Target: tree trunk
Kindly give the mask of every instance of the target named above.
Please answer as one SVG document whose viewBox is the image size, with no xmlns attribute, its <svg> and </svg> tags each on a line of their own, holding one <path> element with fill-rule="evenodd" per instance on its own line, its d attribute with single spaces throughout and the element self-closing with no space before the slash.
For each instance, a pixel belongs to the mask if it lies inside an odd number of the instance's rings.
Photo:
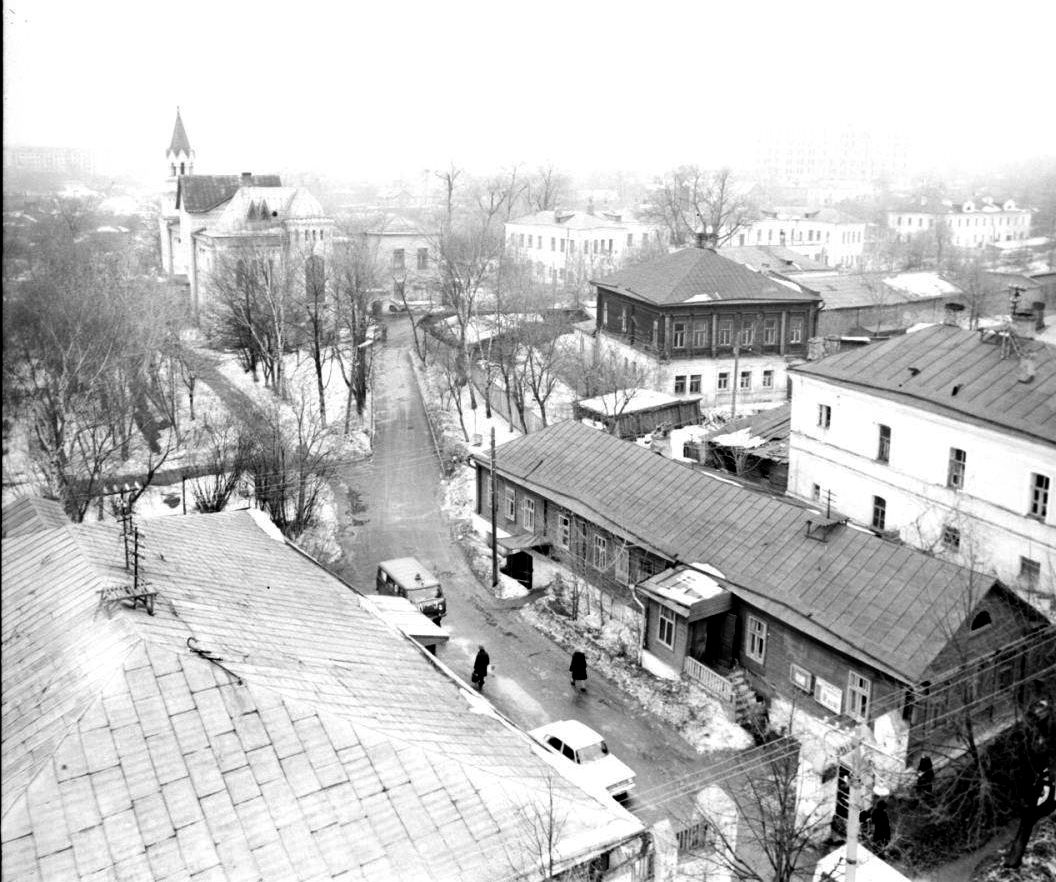
<svg viewBox="0 0 1056 882">
<path fill-rule="evenodd" d="M 323 366 L 321 353 L 318 345 L 313 347 L 313 361 L 316 377 L 320 408 L 320 419 L 321 425 L 326 426 L 327 422 L 325 391 L 325 386 L 323 376 Z"/>
</svg>

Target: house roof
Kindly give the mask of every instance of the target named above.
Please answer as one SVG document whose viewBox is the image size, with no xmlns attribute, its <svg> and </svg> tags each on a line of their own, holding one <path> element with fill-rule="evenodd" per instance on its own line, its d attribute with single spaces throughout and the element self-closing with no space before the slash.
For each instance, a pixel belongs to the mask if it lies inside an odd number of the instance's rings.
<svg viewBox="0 0 1056 882">
<path fill-rule="evenodd" d="M 538 226 L 550 226 L 576 230 L 608 229 L 613 230 L 624 229 L 626 222 L 581 211 L 546 210 L 540 211 L 513 219 L 507 222 L 511 225 Z"/>
<path fill-rule="evenodd" d="M 809 272 L 830 269 L 827 265 L 798 253 L 786 247 L 762 245 L 752 246 L 727 246 L 719 249 L 719 254 L 744 265 L 757 272 L 766 269 L 787 274 L 793 274 L 799 272 Z"/>
<path fill-rule="evenodd" d="M 232 198 L 242 186 L 265 187 L 281 187 L 281 181 L 279 175 L 235 175 L 183 175 L 179 177 L 177 185 L 176 208 L 181 208 L 191 213 L 200 213 L 212 210 Z"/>
<path fill-rule="evenodd" d="M 818 361 L 789 368 L 798 373 L 859 388 L 920 409 L 982 424 L 1056 446 L 1056 347 L 1037 341 L 1023 343 L 1034 352 L 1035 374 L 1030 383 L 1017 381 L 1021 361 L 1013 354 L 1002 359 L 1002 346 L 996 336 L 945 325 L 934 325 L 903 336 L 841 352 Z"/>
<path fill-rule="evenodd" d="M 2 508 L 2 537 L 13 537 L 46 529 L 65 525 L 70 522 L 60 502 L 32 495 L 20 497 Z"/>
<path fill-rule="evenodd" d="M 806 278 L 796 280 L 800 284 L 817 292 L 824 301 L 823 310 L 878 306 L 944 297 L 957 297 L 963 291 L 937 273 L 931 272 L 902 273 L 887 277 L 880 273 L 843 273 L 833 272 L 826 274 L 813 274 Z"/>
<path fill-rule="evenodd" d="M 192 152 L 179 109 L 178 107 L 173 131 L 169 147 L 167 152 L 176 155 L 182 153 L 189 156 Z"/>
<path fill-rule="evenodd" d="M 759 455 L 782 462 L 788 462 L 791 404 L 785 404 L 729 423 L 718 429 L 708 437 L 708 441 L 722 446 L 751 449 Z"/>
<path fill-rule="evenodd" d="M 566 778 L 558 763 L 427 652 L 386 623 L 364 599 L 290 544 L 256 511 L 141 520 L 142 572 L 157 594 L 155 615 L 102 600 L 101 589 L 128 581 L 121 542 L 112 524 L 72 524 L 3 540 L 3 858 L 5 878 L 203 878 L 494 879 L 531 863 L 524 819 L 553 796 L 565 821 L 558 844 L 559 860 L 595 853 L 643 831 L 641 823 L 603 793 L 588 792 Z"/>
<path fill-rule="evenodd" d="M 632 543 L 677 563 L 697 562 L 714 568 L 723 575 L 718 581 L 746 602 L 785 621 L 803 633 L 903 682 L 916 683 L 966 616 L 965 602 L 971 590 L 970 574 L 958 566 L 847 525 L 832 531 L 825 543 L 806 536 L 806 520 L 818 517 L 814 511 L 790 500 L 749 489 L 723 477 L 690 468 L 576 421 L 565 421 L 503 444 L 496 450 L 496 471 Z M 487 467 L 486 457 L 474 456 L 481 467 Z"/>
<path fill-rule="evenodd" d="M 581 399 L 576 402 L 579 407 L 599 415 L 609 416 L 618 412 L 620 415 L 661 409 L 684 402 L 699 402 L 699 397 L 687 398 L 683 396 L 675 396 L 659 391 L 642 388 L 630 387 L 587 399 Z"/>
<path fill-rule="evenodd" d="M 274 186 L 242 186 L 234 193 L 220 215 L 205 231 L 207 235 L 220 235 L 245 231 L 259 232 L 263 226 L 270 224 L 277 228 L 289 220 L 308 220 L 319 221 L 328 220 L 320 203 L 310 192 L 303 188 Z"/>
<path fill-rule="evenodd" d="M 785 280 L 777 280 L 760 274 L 708 248 L 690 247 L 623 270 L 591 282 L 595 286 L 657 304 L 675 304 L 695 302 L 736 301 L 809 301 L 817 299 L 817 295 Z"/>
</svg>

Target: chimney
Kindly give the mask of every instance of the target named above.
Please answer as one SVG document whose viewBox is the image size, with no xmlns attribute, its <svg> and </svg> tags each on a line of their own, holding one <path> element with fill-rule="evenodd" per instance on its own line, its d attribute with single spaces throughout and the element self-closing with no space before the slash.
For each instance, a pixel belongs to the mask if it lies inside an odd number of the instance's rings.
<svg viewBox="0 0 1056 882">
<path fill-rule="evenodd" d="M 960 327 L 960 313 L 964 311 L 965 307 L 963 304 L 956 302 L 947 302 L 944 306 L 944 317 L 943 324 L 949 326 Z"/>
<path fill-rule="evenodd" d="M 824 338 L 818 337 L 808 338 L 808 350 L 807 355 L 808 361 L 815 361 L 819 360 L 825 356 L 824 345 Z"/>
<path fill-rule="evenodd" d="M 715 251 L 717 246 L 717 235 L 711 231 L 710 226 L 704 231 L 699 231 L 695 233 L 696 241 L 696 247 L 713 251 Z"/>
<path fill-rule="evenodd" d="M 823 342 L 824 352 L 826 356 L 834 354 L 839 352 L 841 347 L 841 338 L 837 335 L 826 335 Z"/>
<path fill-rule="evenodd" d="M 250 186 L 252 182 L 253 172 L 241 172 L 241 186 Z"/>
<path fill-rule="evenodd" d="M 1032 307 L 1035 318 L 1035 330 L 1040 331 L 1045 328 L 1044 315 L 1045 317 L 1045 303 L 1042 301 L 1033 301 Z"/>
<path fill-rule="evenodd" d="M 1035 312 L 1020 312 L 1016 311 L 1011 317 L 1013 331 L 1016 337 L 1022 340 L 1030 340 L 1034 338 L 1036 331 L 1036 325 L 1037 321 Z"/>
</svg>

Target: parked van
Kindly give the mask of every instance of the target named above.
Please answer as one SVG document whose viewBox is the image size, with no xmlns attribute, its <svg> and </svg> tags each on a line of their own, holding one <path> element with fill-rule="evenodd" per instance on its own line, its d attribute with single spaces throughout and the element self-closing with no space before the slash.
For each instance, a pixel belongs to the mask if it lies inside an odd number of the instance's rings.
<svg viewBox="0 0 1056 882">
<path fill-rule="evenodd" d="M 446 614 L 446 600 L 439 580 L 416 559 L 412 557 L 406 557 L 379 562 L 376 580 L 376 590 L 379 594 L 406 598 L 416 605 L 421 612 L 438 624 Z"/>
</svg>

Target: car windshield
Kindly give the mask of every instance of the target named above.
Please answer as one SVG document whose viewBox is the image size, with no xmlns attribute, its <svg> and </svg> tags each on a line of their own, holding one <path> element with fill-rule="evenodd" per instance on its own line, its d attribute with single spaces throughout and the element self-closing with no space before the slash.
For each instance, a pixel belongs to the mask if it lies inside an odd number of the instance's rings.
<svg viewBox="0 0 1056 882">
<path fill-rule="evenodd" d="M 407 591 L 407 597 L 414 602 L 421 602 L 433 599 L 442 595 L 438 587 L 434 587 L 413 588 Z"/>
<path fill-rule="evenodd" d="M 596 761 L 601 759 L 609 753 L 607 746 L 604 741 L 581 748 L 577 751 L 578 759 L 581 764 Z"/>
</svg>

